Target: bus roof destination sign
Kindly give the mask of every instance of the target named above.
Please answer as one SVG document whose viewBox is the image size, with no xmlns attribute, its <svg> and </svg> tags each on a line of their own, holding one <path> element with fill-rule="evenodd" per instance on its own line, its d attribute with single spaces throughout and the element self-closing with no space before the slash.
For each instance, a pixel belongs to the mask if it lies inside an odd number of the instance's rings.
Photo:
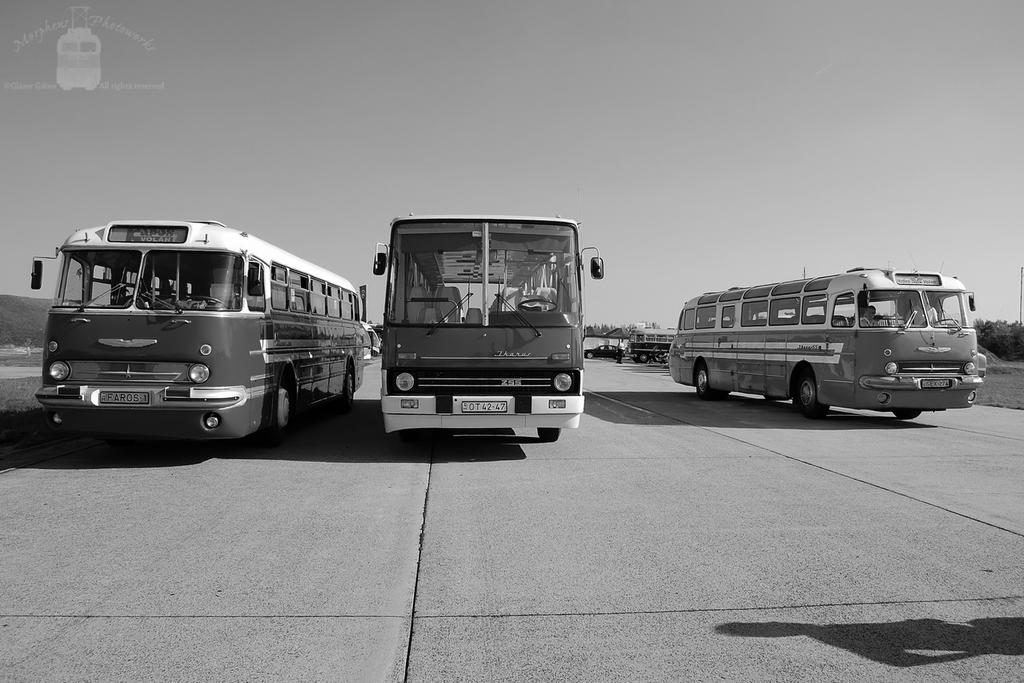
<svg viewBox="0 0 1024 683">
<path fill-rule="evenodd" d="M 139 243 L 186 243 L 188 228 L 183 226 L 146 226 L 116 225 L 109 228 L 107 239 L 110 242 Z"/>
</svg>

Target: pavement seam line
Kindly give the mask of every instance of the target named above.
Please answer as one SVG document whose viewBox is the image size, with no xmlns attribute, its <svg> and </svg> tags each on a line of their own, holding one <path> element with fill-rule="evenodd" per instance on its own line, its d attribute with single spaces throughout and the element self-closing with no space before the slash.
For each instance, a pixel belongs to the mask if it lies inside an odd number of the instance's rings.
<svg viewBox="0 0 1024 683">
<path fill-rule="evenodd" d="M 1020 537 L 1024 538 L 1024 533 L 972 516 L 914 496 L 910 494 L 878 484 L 820 465 L 798 458 L 717 430 L 712 428 L 696 424 L 677 417 L 630 404 L 604 395 L 598 392 L 589 392 L 603 399 L 621 404 L 656 416 L 665 418 L 703 430 L 768 453 L 800 463 L 899 496 L 990 527 Z M 957 431 L 969 431 L 967 430 L 953 430 Z"/>
<path fill-rule="evenodd" d="M 461 619 L 474 618 L 499 619 L 510 618 L 585 617 L 644 615 L 702 614 L 733 612 L 788 611 L 808 609 L 826 609 L 848 607 L 872 607 L 938 604 L 961 604 L 985 602 L 1014 601 L 1024 599 L 1024 595 L 974 598 L 927 599 L 915 600 L 893 600 L 831 603 L 813 603 L 789 605 L 777 605 L 742 607 L 713 607 L 653 610 L 568 612 L 487 614 L 451 614 L 421 615 L 416 619 L 425 620 Z"/>
<path fill-rule="evenodd" d="M 436 439 L 431 439 L 430 454 L 422 510 L 420 531 L 418 539 L 418 543 L 413 591 L 409 617 L 409 635 L 406 648 L 403 682 L 408 681 L 416 618 L 416 606 L 422 559 L 431 478 L 436 446 Z"/>
</svg>

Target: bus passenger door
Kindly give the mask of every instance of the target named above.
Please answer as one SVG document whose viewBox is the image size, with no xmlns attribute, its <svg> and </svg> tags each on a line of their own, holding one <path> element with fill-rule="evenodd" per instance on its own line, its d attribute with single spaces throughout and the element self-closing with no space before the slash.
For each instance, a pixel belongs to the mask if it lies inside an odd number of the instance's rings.
<svg viewBox="0 0 1024 683">
<path fill-rule="evenodd" d="M 710 360 L 709 374 L 711 383 L 715 388 L 727 391 L 734 391 L 737 387 L 736 374 L 735 370 L 737 358 L 736 347 L 736 334 L 722 329 L 714 334 L 714 344 L 715 350 Z"/>
<path fill-rule="evenodd" d="M 760 330 L 739 333 L 736 351 L 736 391 L 765 395 L 765 334 Z"/>
<path fill-rule="evenodd" d="M 784 399 L 789 397 L 787 365 L 787 339 L 785 332 L 766 335 L 764 370 L 765 368 L 764 387 L 764 393 L 767 397 Z"/>
</svg>

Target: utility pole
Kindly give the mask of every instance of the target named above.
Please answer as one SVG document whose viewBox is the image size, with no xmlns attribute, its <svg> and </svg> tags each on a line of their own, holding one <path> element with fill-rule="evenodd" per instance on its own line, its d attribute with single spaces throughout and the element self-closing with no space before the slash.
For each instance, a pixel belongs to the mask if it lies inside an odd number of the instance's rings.
<svg viewBox="0 0 1024 683">
<path fill-rule="evenodd" d="M 1024 266 L 1022 266 L 1020 272 L 1020 299 L 1018 323 L 1020 324 L 1024 324 Z"/>
</svg>

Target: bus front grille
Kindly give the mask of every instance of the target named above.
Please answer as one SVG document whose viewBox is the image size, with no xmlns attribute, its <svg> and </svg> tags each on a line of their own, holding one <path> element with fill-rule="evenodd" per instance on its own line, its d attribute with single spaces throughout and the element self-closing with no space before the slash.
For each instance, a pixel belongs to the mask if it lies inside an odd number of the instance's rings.
<svg viewBox="0 0 1024 683">
<path fill-rule="evenodd" d="M 937 373 L 948 374 L 957 374 L 961 372 L 963 367 L 963 363 L 955 361 L 904 361 L 899 363 L 899 372 L 907 374 L 933 374 Z"/>
<path fill-rule="evenodd" d="M 465 370 L 434 370 L 414 369 L 404 370 L 399 368 L 390 370 L 388 374 L 389 393 L 398 393 L 394 384 L 394 377 L 404 371 L 410 372 L 416 379 L 414 392 L 437 394 L 486 395 L 491 394 L 536 395 L 554 392 L 553 385 L 554 376 L 559 372 L 566 372 L 574 379 L 570 392 L 579 391 L 579 371 L 569 369 L 557 370 L 505 372 L 493 369 L 483 371 Z"/>
<path fill-rule="evenodd" d="M 164 362 L 82 361 L 70 361 L 72 371 L 70 379 L 79 383 L 167 383 L 188 382 L 188 365 L 184 363 Z"/>
</svg>

